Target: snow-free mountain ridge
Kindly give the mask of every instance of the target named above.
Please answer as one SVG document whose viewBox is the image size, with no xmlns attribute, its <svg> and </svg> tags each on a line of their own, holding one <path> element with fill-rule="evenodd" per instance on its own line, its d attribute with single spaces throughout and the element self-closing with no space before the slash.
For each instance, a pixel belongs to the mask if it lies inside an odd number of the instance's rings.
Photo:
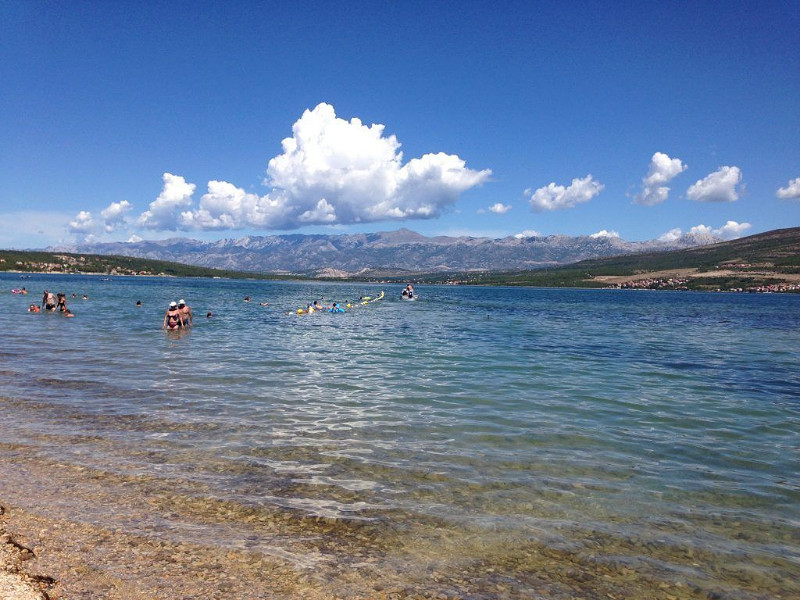
<svg viewBox="0 0 800 600">
<path fill-rule="evenodd" d="M 209 242 L 180 238 L 152 241 L 101 243 L 81 243 L 47 248 L 53 251 L 116 255 L 171 261 L 207 267 L 265 273 L 315 274 L 332 270 L 348 275 L 360 275 L 386 273 L 428 273 L 458 271 L 490 271 L 532 269 L 568 264 L 587 259 L 655 251 L 680 249 L 719 242 L 718 238 L 709 235 L 687 234 L 675 240 L 631 242 L 612 236 L 572 236 L 560 235 L 527 237 L 513 236 L 496 239 L 481 237 L 427 237 L 406 228 L 393 231 L 359 234 L 300 234 L 253 236 Z"/>
</svg>

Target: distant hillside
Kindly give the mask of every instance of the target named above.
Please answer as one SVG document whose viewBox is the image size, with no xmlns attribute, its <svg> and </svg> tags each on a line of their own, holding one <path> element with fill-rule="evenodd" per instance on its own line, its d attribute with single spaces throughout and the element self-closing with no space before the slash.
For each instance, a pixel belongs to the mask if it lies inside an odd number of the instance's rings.
<svg viewBox="0 0 800 600">
<path fill-rule="evenodd" d="M 118 256 L 105 256 L 85 254 L 0 250 L 0 271 L 31 272 L 71 273 L 118 275 L 144 275 L 189 277 L 266 278 L 269 276 L 242 272 L 206 268 L 170 262 Z"/>
<path fill-rule="evenodd" d="M 665 241 L 628 242 L 617 237 L 599 236 L 570 237 L 562 235 L 523 237 L 512 236 L 499 239 L 476 237 L 427 237 L 406 229 L 368 234 L 251 236 L 214 242 L 203 242 L 185 238 L 127 243 L 98 243 L 52 248 L 48 250 L 131 256 L 216 268 L 265 273 L 289 273 L 311 277 L 355 277 L 375 277 L 429 272 L 482 271 L 486 272 L 531 269 L 567 264 L 587 259 L 651 251 L 685 248 L 720 241 L 710 236 L 689 234 L 677 240 Z"/>
<path fill-rule="evenodd" d="M 434 282 L 456 281 L 460 283 L 557 287 L 613 287 L 724 290 L 735 289 L 765 291 L 797 291 L 800 286 L 800 227 L 772 231 L 743 238 L 694 248 L 664 252 L 655 252 L 582 261 L 568 266 L 531 271 L 516 271 L 488 274 L 463 274 L 444 277 L 433 275 L 425 279 Z"/>
<path fill-rule="evenodd" d="M 363 269 L 360 276 L 338 270 L 324 261 L 324 250 L 333 238 L 341 244 L 343 237 L 352 244 L 355 237 L 367 238 L 364 243 L 384 247 L 395 253 L 414 244 L 452 246 L 465 253 L 474 245 L 507 241 L 482 238 L 427 238 L 406 230 L 361 236 L 277 236 L 270 238 L 257 238 L 259 246 L 269 242 L 280 244 L 317 244 L 316 262 L 320 265 L 305 275 L 343 279 L 475 284 L 480 285 L 514 285 L 556 287 L 620 287 L 662 289 L 800 291 L 800 227 L 767 232 L 736 240 L 664 252 L 648 252 L 581 261 L 570 265 L 488 272 L 460 270 L 425 274 L 387 268 L 383 271 Z M 122 274 L 246 278 L 288 278 L 302 275 L 276 274 L 259 274 L 245 271 L 206 268 L 173 262 L 123 256 L 54 252 L 0 251 L 0 271 Z M 219 245 L 229 249 L 250 244 L 250 237 L 235 241 L 226 240 L 213 244 L 189 240 L 172 240 L 144 243 L 174 248 L 177 244 L 194 248 L 199 257 L 203 249 Z M 564 235 L 547 238 L 524 238 L 519 246 L 560 238 L 566 247 L 587 242 L 585 238 L 569 238 Z"/>
</svg>

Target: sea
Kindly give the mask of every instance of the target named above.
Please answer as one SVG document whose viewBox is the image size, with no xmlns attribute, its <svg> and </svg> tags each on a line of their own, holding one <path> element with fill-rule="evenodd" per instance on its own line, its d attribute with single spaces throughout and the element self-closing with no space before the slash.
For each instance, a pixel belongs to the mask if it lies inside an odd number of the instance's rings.
<svg viewBox="0 0 800 600">
<path fill-rule="evenodd" d="M 68 519 L 128 536 L 179 545 L 183 553 L 218 552 L 256 557 L 297 576 L 290 595 L 303 598 L 305 587 L 336 597 L 517 598 L 800 598 L 800 295 L 416 285 L 417 301 L 402 301 L 398 284 L 23 274 L 0 275 L 0 500 L 52 519 Z M 177 333 L 160 327 L 169 302 L 185 299 L 194 312 L 194 327 Z M 64 293 L 75 318 L 26 312 L 46 290 Z M 351 305 L 344 314 L 295 312 L 313 300 Z M 29 295 L 9 293 L 24 286 Z"/>
</svg>

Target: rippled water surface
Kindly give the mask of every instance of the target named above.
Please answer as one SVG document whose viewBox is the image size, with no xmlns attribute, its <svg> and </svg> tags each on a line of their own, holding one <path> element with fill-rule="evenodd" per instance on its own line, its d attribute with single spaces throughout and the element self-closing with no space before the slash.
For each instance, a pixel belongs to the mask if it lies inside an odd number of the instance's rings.
<svg viewBox="0 0 800 600">
<path fill-rule="evenodd" d="M 455 597 L 568 597 L 588 588 L 599 596 L 656 597 L 669 585 L 672 597 L 790 598 L 800 589 L 800 296 L 420 286 L 418 302 L 401 302 L 399 286 L 384 286 L 386 298 L 339 314 L 291 315 L 300 306 L 315 299 L 345 301 L 380 292 L 378 285 L 211 280 L 3 275 L 0 279 L 0 452 L 6 455 L 0 492 L 31 509 L 71 515 L 141 534 L 267 553 L 305 568 L 330 565 L 329 580 L 345 589 L 335 569 L 369 567 L 425 581 L 433 563 L 444 578 L 438 589 Z M 184 297 L 194 309 L 196 326 L 180 335 L 159 330 L 167 303 Z M 46 288 L 67 293 L 75 319 L 24 311 Z M 22 464 L 47 470 L 34 495 L 13 494 L 26 486 Z M 131 492 L 148 499 L 147 513 L 120 516 Z M 7 292 L 24 284 L 32 293 L 25 297 Z"/>
</svg>

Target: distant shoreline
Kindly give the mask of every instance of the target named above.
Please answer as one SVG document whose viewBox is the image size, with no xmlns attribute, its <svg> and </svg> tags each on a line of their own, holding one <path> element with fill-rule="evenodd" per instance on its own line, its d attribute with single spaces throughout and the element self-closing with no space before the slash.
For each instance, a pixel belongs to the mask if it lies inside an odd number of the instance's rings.
<svg viewBox="0 0 800 600">
<path fill-rule="evenodd" d="M 435 281 L 411 276 L 402 279 L 418 285 L 443 285 L 486 287 L 520 287 L 550 289 L 617 290 L 640 291 L 685 291 L 694 292 L 784 294 L 800 293 L 800 275 L 790 276 L 776 274 L 758 274 L 762 277 L 781 279 L 779 282 L 744 287 L 708 286 L 701 288 L 691 288 L 686 285 L 692 278 L 672 284 L 671 278 L 653 278 L 654 273 L 641 273 L 639 277 L 615 276 L 598 277 L 596 281 L 603 281 L 609 285 L 578 285 L 567 283 L 560 285 L 533 282 L 527 283 L 499 280 L 493 281 L 467 280 Z M 223 279 L 233 281 L 297 281 L 366 284 L 402 285 L 402 281 L 384 278 L 368 279 L 334 278 L 308 278 L 297 275 L 289 276 L 270 275 L 249 277 L 236 277 L 213 275 L 192 275 L 115 273 L 5 270 L 0 272 L 25 276 L 41 275 L 106 277 L 111 278 L 162 278 Z M 484 277 L 492 277 L 492 274 L 484 274 Z M 699 277 L 711 277 L 708 273 Z M 758 283 L 755 278 L 752 283 Z"/>
</svg>

